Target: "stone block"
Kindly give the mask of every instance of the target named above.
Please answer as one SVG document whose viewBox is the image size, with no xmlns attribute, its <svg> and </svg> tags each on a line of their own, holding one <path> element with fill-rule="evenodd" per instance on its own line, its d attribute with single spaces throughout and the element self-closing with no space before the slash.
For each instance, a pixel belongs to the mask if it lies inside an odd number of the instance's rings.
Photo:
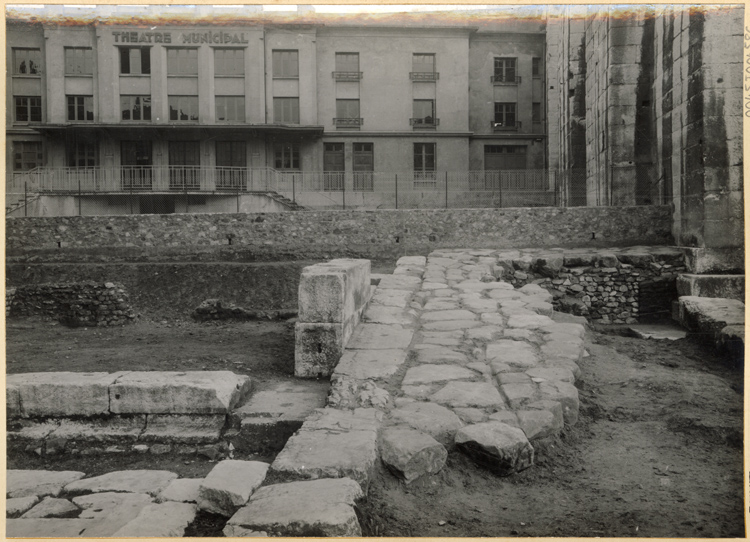
<svg viewBox="0 0 750 542">
<path fill-rule="evenodd" d="M 68 500 L 51 497 L 45 497 L 41 502 L 26 512 L 21 517 L 22 519 L 45 518 L 68 518 L 77 516 L 80 511 L 79 507 Z"/>
<path fill-rule="evenodd" d="M 522 430 L 500 422 L 492 421 L 466 426 L 457 432 L 455 440 L 457 448 L 473 459 L 476 463 L 501 476 L 506 476 L 522 470 L 532 466 L 534 459 L 534 450 Z"/>
<path fill-rule="evenodd" d="M 59 426 L 49 434 L 49 438 L 55 438 L 81 441 L 106 443 L 110 442 L 135 441 L 146 428 L 146 415 L 122 416 L 115 415 L 103 418 L 81 419 L 62 419 Z"/>
<path fill-rule="evenodd" d="M 140 493 L 103 492 L 72 498 L 73 502 L 82 509 L 79 518 L 91 521 L 92 525 L 87 528 L 83 535 L 89 537 L 110 537 L 122 527 L 137 517 L 142 509 L 153 502 L 152 498 L 148 495 Z"/>
<path fill-rule="evenodd" d="M 142 508 L 138 515 L 132 520 L 113 533 L 112 537 L 183 537 L 187 526 L 195 519 L 197 508 L 195 504 L 176 502 L 166 502 L 158 504 L 150 504 Z"/>
<path fill-rule="evenodd" d="M 239 510 L 229 519 L 225 532 L 235 533 L 240 532 L 265 532 L 276 537 L 361 537 L 361 529 L 353 507 L 356 501 L 364 497 L 361 487 L 354 481 L 347 478 L 294 482 L 271 485 L 259 489 L 251 498 L 247 505 Z"/>
<path fill-rule="evenodd" d="M 710 275 L 682 274 L 677 277 L 677 291 L 679 296 L 692 296 L 714 298 L 725 298 L 734 299 L 738 301 L 744 302 L 745 298 L 745 279 L 744 275 Z"/>
<path fill-rule="evenodd" d="M 378 285 L 378 290 L 407 290 L 413 292 L 419 288 L 422 282 L 422 280 L 418 277 L 406 275 L 383 275 Z"/>
<path fill-rule="evenodd" d="M 9 498 L 17 498 L 35 496 L 40 498 L 46 496 L 51 496 L 56 497 L 61 493 L 63 488 L 68 484 L 84 477 L 86 473 L 75 471 L 18 470 L 6 470 L 6 496 Z"/>
<path fill-rule="evenodd" d="M 169 501 L 189 503 L 198 503 L 199 488 L 203 480 L 202 478 L 196 479 L 181 478 L 172 480 L 167 487 L 162 490 L 156 497 L 157 502 L 164 502 Z"/>
<path fill-rule="evenodd" d="M 215 466 L 199 486 L 198 507 L 203 510 L 228 517 L 233 515 L 240 507 L 245 505 L 253 493 L 262 483 L 270 466 L 266 463 L 255 461 L 223 460 Z"/>
<path fill-rule="evenodd" d="M 372 304 L 368 306 L 362 319 L 363 322 L 383 324 L 396 324 L 407 327 L 414 327 L 417 318 L 413 311 L 408 311 L 398 307 L 391 307 Z"/>
<path fill-rule="evenodd" d="M 149 414 L 147 418 L 146 427 L 139 439 L 150 442 L 159 441 L 190 443 L 215 442 L 219 439 L 226 424 L 226 415 L 222 414 L 206 415 L 164 414 Z"/>
<path fill-rule="evenodd" d="M 423 364 L 408 369 L 401 384 L 404 385 L 411 385 L 428 384 L 451 381 L 464 380 L 474 380 L 479 376 L 473 371 L 465 368 L 452 365 L 446 365 Z"/>
<path fill-rule="evenodd" d="M 559 402 L 562 406 L 564 422 L 570 425 L 574 425 L 577 422 L 579 410 L 579 400 L 577 388 L 572 384 L 568 382 L 552 381 L 548 381 L 539 384 L 539 393 L 541 400 L 550 400 Z"/>
<path fill-rule="evenodd" d="M 88 493 L 122 492 L 155 495 L 162 491 L 173 479 L 177 478 L 177 474 L 163 470 L 128 470 L 124 471 L 116 471 L 90 478 L 82 479 L 67 484 L 64 489 L 66 493 L 77 495 Z"/>
<path fill-rule="evenodd" d="M 399 266 L 426 266 L 428 260 L 423 256 L 403 256 L 397 260 L 396 265 Z"/>
<path fill-rule="evenodd" d="M 699 297 L 693 296 L 681 296 L 679 300 L 679 319 L 681 324 L 691 331 L 707 333 L 715 338 L 726 325 L 744 325 L 744 303 L 732 299 Z"/>
<path fill-rule="evenodd" d="M 561 381 L 573 383 L 575 382 L 575 377 L 572 371 L 568 369 L 559 367 L 538 367 L 527 370 L 526 374 L 538 383 L 541 381 Z"/>
<path fill-rule="evenodd" d="M 332 323 L 299 323 L 295 324 L 295 376 L 305 378 L 316 378 L 330 376 L 340 359 L 353 329 L 348 330 L 344 324 Z"/>
<path fill-rule="evenodd" d="M 299 306 L 298 321 L 304 323 L 345 323 L 370 301 L 370 260 L 360 260 L 338 259 L 304 268 L 301 275 L 298 294 Z"/>
<path fill-rule="evenodd" d="M 481 408 L 490 407 L 503 407 L 504 401 L 499 392 L 493 385 L 485 382 L 450 382 L 431 396 L 430 400 L 434 402 L 452 407 L 477 407 Z"/>
<path fill-rule="evenodd" d="M 378 287 L 372 297 L 371 300 L 370 307 L 380 305 L 390 307 L 395 307 L 404 309 L 408 306 L 413 294 L 413 290 L 383 289 L 382 287 Z"/>
<path fill-rule="evenodd" d="M 428 434 L 409 428 L 392 427 L 383 431 L 380 442 L 380 453 L 381 459 L 388 469 L 407 484 L 422 476 L 439 472 L 445 464 L 447 457 L 447 452 L 445 447 Z"/>
<path fill-rule="evenodd" d="M 367 350 L 355 350 L 347 349 L 344 353 L 334 371 L 334 375 L 342 375 L 361 380 L 374 379 L 386 379 L 396 373 L 406 360 L 406 351 L 401 349 Z"/>
<path fill-rule="evenodd" d="M 110 409 L 109 388 L 123 373 L 92 373 L 50 372 L 48 373 L 34 373 L 12 374 L 7 376 L 7 384 L 17 389 L 22 416 L 47 417 L 74 416 L 91 416 L 108 414 Z"/>
<path fill-rule="evenodd" d="M 409 345 L 413 335 L 413 331 L 398 325 L 370 324 L 360 324 L 351 338 L 350 342 L 345 346 L 349 349 L 356 350 L 375 350 L 398 349 L 406 349 Z"/>
<path fill-rule="evenodd" d="M 516 413 L 520 427 L 523 431 L 528 439 L 531 440 L 549 437 L 558 433 L 563 429 L 563 425 L 559 424 L 553 413 L 548 410 L 538 410 L 522 410 Z"/>
<path fill-rule="evenodd" d="M 523 367 L 535 367 L 539 362 L 539 357 L 534 348 L 531 344 L 525 342 L 508 339 L 504 339 L 488 344 L 486 348 L 485 356 L 488 362 L 497 362 L 514 366 Z"/>
<path fill-rule="evenodd" d="M 452 446 L 455 433 L 463 424 L 457 415 L 449 409 L 440 405 L 429 402 L 412 402 L 399 407 L 390 412 L 391 419 L 428 434 L 445 446 Z"/>
<path fill-rule="evenodd" d="M 686 267 L 689 273 L 701 274 L 722 273 L 744 273 L 744 252 L 740 247 L 734 248 L 701 248 L 683 247 Z"/>
<path fill-rule="evenodd" d="M 449 320 L 445 321 L 439 321 L 427 322 L 423 324 L 422 329 L 429 331 L 449 331 L 469 329 L 471 328 L 483 326 L 483 322 L 476 320 Z"/>
<path fill-rule="evenodd" d="M 16 518 L 23 514 L 34 506 L 40 499 L 35 495 L 30 496 L 24 497 L 10 498 L 6 499 L 6 518 Z"/>
<path fill-rule="evenodd" d="M 468 310 L 460 310 L 450 310 L 424 311 L 421 315 L 421 321 L 425 322 L 457 320 L 472 320 L 476 318 L 476 315 L 472 312 Z"/>
<path fill-rule="evenodd" d="M 554 323 L 548 316 L 538 314 L 528 315 L 511 315 L 508 319 L 508 327 L 514 328 L 537 329 L 550 325 Z"/>
<path fill-rule="evenodd" d="M 190 371 L 186 372 L 166 371 L 139 371 L 125 374 L 109 387 L 111 413 L 184 414 L 226 414 L 250 393 L 252 386 L 250 378 L 244 375 L 237 375 L 229 371 Z"/>
<path fill-rule="evenodd" d="M 56 518 L 40 519 L 22 519 L 7 519 L 6 524 L 5 535 L 9 538 L 29 538 L 33 539 L 42 538 L 54 539 L 69 538 L 87 536 L 87 531 L 96 526 L 98 522 L 94 520 L 89 520 L 77 518 L 71 519 L 60 519 Z"/>
</svg>

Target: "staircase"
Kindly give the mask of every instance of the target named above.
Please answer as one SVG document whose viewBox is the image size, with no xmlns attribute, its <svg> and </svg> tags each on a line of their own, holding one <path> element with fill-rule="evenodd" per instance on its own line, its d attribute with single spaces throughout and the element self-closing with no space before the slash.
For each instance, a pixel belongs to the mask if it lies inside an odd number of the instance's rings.
<svg viewBox="0 0 750 542">
<path fill-rule="evenodd" d="M 268 191 L 270 192 L 265 192 L 265 195 L 286 207 L 292 211 L 299 211 L 306 209 L 295 202 L 278 193 L 273 191 Z"/>
<path fill-rule="evenodd" d="M 40 195 L 38 194 L 28 194 L 24 200 L 23 196 L 16 195 L 6 194 L 6 216 L 13 215 L 17 211 L 23 208 L 33 202 L 39 199 Z"/>
</svg>

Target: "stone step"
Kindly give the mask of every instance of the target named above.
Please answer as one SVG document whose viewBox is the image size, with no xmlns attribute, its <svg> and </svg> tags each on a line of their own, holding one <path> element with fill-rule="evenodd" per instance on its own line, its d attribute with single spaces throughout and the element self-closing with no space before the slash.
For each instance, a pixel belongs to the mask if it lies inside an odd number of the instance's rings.
<svg viewBox="0 0 750 542">
<path fill-rule="evenodd" d="M 744 303 L 733 299 L 690 296 L 681 296 L 678 301 L 677 319 L 679 323 L 695 334 L 703 337 L 714 343 L 719 349 L 728 351 L 733 360 L 739 361 L 744 359 L 744 339 L 745 307 Z"/>
<path fill-rule="evenodd" d="M 692 296 L 714 298 L 727 298 L 739 301 L 744 302 L 745 298 L 745 275 L 710 275 L 688 274 L 682 274 L 677 277 L 676 287 L 679 296 Z"/>
</svg>

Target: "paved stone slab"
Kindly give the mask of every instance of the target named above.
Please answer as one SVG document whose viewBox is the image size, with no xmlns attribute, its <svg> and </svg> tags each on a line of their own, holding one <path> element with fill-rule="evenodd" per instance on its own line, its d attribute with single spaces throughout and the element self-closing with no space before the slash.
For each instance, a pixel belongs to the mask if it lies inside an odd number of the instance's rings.
<svg viewBox="0 0 750 542">
<path fill-rule="evenodd" d="M 501 385 L 501 389 L 506 398 L 513 409 L 517 409 L 530 402 L 541 399 L 537 384 L 531 382 L 527 383 L 511 383 Z"/>
<path fill-rule="evenodd" d="M 480 465 L 502 476 L 506 476 L 522 470 L 531 466 L 534 460 L 534 450 L 522 430 L 500 422 L 492 421 L 466 426 L 457 432 L 455 441 L 458 448 L 469 456 Z"/>
<path fill-rule="evenodd" d="M 406 359 L 406 350 L 386 349 L 384 350 L 346 350 L 334 372 L 334 377 L 340 375 L 362 380 L 373 379 L 385 379 L 397 372 Z"/>
<path fill-rule="evenodd" d="M 482 321 L 472 320 L 449 320 L 447 321 L 441 321 L 427 322 L 422 325 L 422 329 L 429 331 L 445 331 L 469 329 L 469 328 L 478 327 L 483 325 Z"/>
<path fill-rule="evenodd" d="M 520 367 L 535 367 L 540 361 L 539 356 L 531 344 L 519 341 L 505 339 L 491 343 L 487 345 L 485 354 L 486 358 L 489 362 L 498 362 Z"/>
<path fill-rule="evenodd" d="M 62 499 L 51 497 L 45 497 L 42 501 L 26 512 L 21 517 L 22 519 L 43 518 L 69 518 L 77 516 L 80 510 L 80 508 L 67 499 Z"/>
<path fill-rule="evenodd" d="M 505 318 L 501 314 L 497 313 L 482 313 L 480 317 L 483 323 L 489 325 L 504 326 Z"/>
<path fill-rule="evenodd" d="M 664 340 L 679 340 L 685 338 L 687 334 L 686 330 L 676 325 L 660 324 L 639 324 L 637 325 L 631 325 L 629 328 L 632 333 L 636 336 L 643 339 Z"/>
<path fill-rule="evenodd" d="M 583 325 L 576 323 L 570 323 L 554 322 L 553 323 L 539 328 L 542 333 L 562 333 L 577 336 L 581 339 L 584 339 L 585 335 L 585 329 Z"/>
<path fill-rule="evenodd" d="M 529 440 L 544 438 L 557 434 L 563 429 L 563 425 L 556 418 L 554 414 L 547 410 L 521 410 L 516 414 L 521 428 Z"/>
<path fill-rule="evenodd" d="M 90 478 L 78 480 L 68 484 L 64 488 L 67 493 L 79 495 L 85 493 L 118 492 L 141 493 L 156 495 L 170 483 L 173 479 L 177 478 L 177 474 L 164 470 L 126 470 L 124 471 L 116 471 Z"/>
<path fill-rule="evenodd" d="M 222 531 L 224 536 L 230 538 L 253 537 L 268 537 L 268 533 L 264 531 L 257 531 L 245 528 L 238 525 L 234 525 L 227 523 Z"/>
<path fill-rule="evenodd" d="M 254 532 L 262 531 L 274 536 L 337 537 L 361 537 L 361 530 L 353 506 L 356 500 L 361 499 L 364 495 L 359 485 L 351 479 L 343 478 L 277 484 L 260 488 L 252 497 L 248 505 L 240 509 L 228 522 L 229 532 L 236 532 L 237 527 Z"/>
<path fill-rule="evenodd" d="M 445 464 L 447 457 L 447 452 L 445 447 L 428 434 L 410 428 L 392 427 L 383 431 L 380 442 L 380 451 L 381 459 L 391 472 L 408 484 L 422 476 L 439 472 Z"/>
<path fill-rule="evenodd" d="M 514 287 L 510 284 L 505 282 L 482 282 L 478 280 L 466 280 L 456 285 L 457 288 L 463 291 L 473 291 L 478 292 L 492 290 L 512 290 Z"/>
<path fill-rule="evenodd" d="M 64 419 L 60 421 L 60 426 L 49 434 L 49 438 L 55 438 L 96 442 L 133 441 L 139 437 L 146 427 L 146 415 L 121 416 L 115 415 L 104 418 L 80 419 Z"/>
<path fill-rule="evenodd" d="M 370 305 L 364 314 L 363 321 L 368 323 L 387 324 L 397 324 L 406 327 L 415 326 L 416 318 L 412 311 L 407 311 L 398 307 L 391 307 L 380 305 Z"/>
<path fill-rule="evenodd" d="M 265 390 L 254 393 L 245 404 L 235 410 L 232 415 L 235 419 L 244 420 L 248 418 L 261 418 L 271 421 L 293 421 L 301 423 L 316 409 L 324 407 L 330 386 L 329 382 L 319 382 L 306 380 L 280 382 Z M 368 352 L 362 352 L 365 356 Z M 337 368 L 341 368 L 341 362 Z"/>
<path fill-rule="evenodd" d="M 397 325 L 371 324 L 365 323 L 359 325 L 346 347 L 352 350 L 376 350 L 399 349 L 405 349 L 409 346 L 413 334 L 412 330 L 406 329 L 401 326 Z"/>
<path fill-rule="evenodd" d="M 382 413 L 374 409 L 361 408 L 350 410 L 344 410 L 329 408 L 319 409 L 306 420 L 303 426 L 303 430 L 318 430 L 343 431 L 354 430 L 377 431 L 380 425 L 382 418 Z"/>
<path fill-rule="evenodd" d="M 364 259 L 337 259 L 305 267 L 302 271 L 298 290 L 299 310 L 298 321 L 305 323 L 343 323 L 354 317 L 367 303 L 370 297 L 371 269 L 371 261 Z"/>
<path fill-rule="evenodd" d="M 459 310 L 459 305 L 457 301 L 447 300 L 443 298 L 429 300 L 424 304 L 423 310 L 428 311 Z"/>
<path fill-rule="evenodd" d="M 380 281 L 378 285 L 378 289 L 409 290 L 414 291 L 420 287 L 422 280 L 418 277 L 406 275 L 384 275 L 380 277 Z"/>
<path fill-rule="evenodd" d="M 520 424 L 517 416 L 515 412 L 511 410 L 505 410 L 496 412 L 488 416 L 488 421 L 494 421 L 503 423 L 511 426 L 520 428 Z M 485 420 L 480 420 L 474 423 L 479 423 L 479 421 L 483 421 Z"/>
<path fill-rule="evenodd" d="M 459 310 L 445 310 L 429 311 L 425 310 L 421 315 L 421 319 L 423 322 L 456 320 L 473 320 L 476 316 L 472 311 L 457 309 Z"/>
<path fill-rule="evenodd" d="M 196 504 L 187 503 L 167 502 L 165 503 L 147 505 L 141 510 L 137 517 L 126 524 L 114 533 L 113 537 L 183 537 L 186 527 L 194 520 L 197 510 Z"/>
<path fill-rule="evenodd" d="M 453 346 L 459 346 L 463 344 L 461 340 L 456 338 L 446 337 L 422 337 L 422 345 L 430 345 Z M 421 345 L 417 345 L 416 348 Z"/>
<path fill-rule="evenodd" d="M 514 289 L 498 289 L 487 292 L 488 297 L 492 299 L 501 300 L 522 299 L 526 299 L 526 295 Z"/>
<path fill-rule="evenodd" d="M 170 501 L 188 503 L 198 503 L 199 488 L 203 480 L 202 478 L 194 479 L 182 478 L 172 480 L 167 487 L 160 492 L 156 498 L 157 502 L 163 502 Z"/>
<path fill-rule="evenodd" d="M 6 518 L 14 518 L 18 517 L 34 506 L 39 501 L 39 497 L 32 495 L 32 496 L 12 498 L 6 499 Z"/>
<path fill-rule="evenodd" d="M 384 306 L 395 307 L 405 309 L 409 304 L 409 302 L 413 294 L 413 290 L 384 289 L 381 285 L 376 290 L 371 299 L 370 307 L 379 305 Z"/>
<path fill-rule="evenodd" d="M 498 301 L 493 299 L 475 298 L 471 298 L 469 299 L 464 299 L 462 303 L 464 308 L 477 313 L 484 313 L 497 311 L 498 307 Z"/>
<path fill-rule="evenodd" d="M 104 492 L 76 497 L 71 500 L 83 510 L 78 518 L 92 521 L 83 534 L 88 537 L 110 537 L 124 525 L 133 520 L 140 512 L 142 508 L 153 502 L 151 496 L 141 493 L 124 493 Z"/>
<path fill-rule="evenodd" d="M 461 367 L 450 365 L 422 364 L 408 369 L 402 382 L 403 385 L 410 385 L 427 384 L 457 380 L 474 380 L 478 377 L 474 371 Z"/>
<path fill-rule="evenodd" d="M 244 461 L 227 459 L 219 462 L 204 479 L 199 488 L 198 507 L 211 513 L 218 514 L 229 517 L 235 513 L 238 508 L 246 504 L 252 494 L 262 483 L 270 466 L 266 463 L 255 461 Z"/>
<path fill-rule="evenodd" d="M 573 383 L 575 382 L 575 377 L 572 371 L 566 368 L 558 367 L 538 367 L 527 370 L 526 374 L 537 382 L 541 379 L 543 381 L 561 381 Z"/>
<path fill-rule="evenodd" d="M 226 422 L 226 415 L 222 414 L 210 415 L 158 414 L 149 414 L 147 418 L 146 428 L 140 438 L 145 441 L 170 441 L 188 443 L 214 442 L 219 439 Z"/>
<path fill-rule="evenodd" d="M 508 318 L 508 327 L 515 328 L 538 329 L 555 323 L 548 316 L 540 315 L 520 315 L 514 314 Z"/>
<path fill-rule="evenodd" d="M 453 407 L 486 407 L 501 406 L 505 403 L 498 390 L 490 384 L 485 382 L 451 382 L 431 396 L 430 400 L 435 402 Z"/>
<path fill-rule="evenodd" d="M 499 326 L 483 326 L 476 328 L 470 329 L 466 331 L 466 338 L 471 339 L 485 340 L 490 341 L 503 334 L 503 329 Z"/>
<path fill-rule="evenodd" d="M 419 363 L 430 364 L 454 364 L 463 365 L 467 364 L 469 360 L 465 354 L 461 352 L 457 352 L 448 348 L 437 347 L 435 348 L 428 348 L 417 350 L 417 359 Z"/>
<path fill-rule="evenodd" d="M 22 519 L 7 519 L 5 534 L 8 538 L 50 538 L 54 539 L 79 537 L 86 536 L 86 532 L 92 527 L 96 526 L 98 522 L 94 520 L 80 519 L 60 519 L 56 518 L 42 519 Z"/>
<path fill-rule="evenodd" d="M 546 400 L 552 400 L 560 402 L 562 406 L 564 420 L 568 425 L 573 425 L 577 422 L 579 410 L 579 400 L 577 388 L 572 384 L 568 382 L 559 382 L 549 381 L 539 384 L 539 388 L 541 399 Z"/>
<path fill-rule="evenodd" d="M 538 341 L 537 337 L 534 331 L 528 329 L 513 328 L 509 329 L 503 329 L 503 336 L 510 339 L 520 341 Z"/>
<path fill-rule="evenodd" d="M 20 409 L 23 416 L 54 417 L 77 416 L 91 416 L 109 413 L 110 402 L 109 387 L 119 377 L 126 373 L 95 373 L 49 372 L 47 373 L 28 373 L 7 375 L 7 385 L 16 389 L 20 402 Z"/>
<path fill-rule="evenodd" d="M 75 471 L 18 470 L 6 470 L 6 494 L 8 498 L 14 498 L 35 496 L 38 497 L 50 496 L 57 497 L 61 492 L 64 486 L 84 477 L 86 473 Z"/>
<path fill-rule="evenodd" d="M 427 402 L 410 402 L 391 411 L 390 416 L 395 421 L 403 423 L 430 435 L 445 446 L 452 445 L 455 433 L 463 424 L 457 415 L 449 409 L 438 404 Z"/>
<path fill-rule="evenodd" d="M 396 265 L 399 266 L 427 266 L 427 258 L 423 256 L 403 256 L 397 260 Z"/>
<path fill-rule="evenodd" d="M 142 371 L 125 374 L 110 386 L 110 410 L 114 413 L 181 414 L 212 414 L 227 413 L 250 393 L 252 385 L 250 378 L 244 375 L 237 375 L 229 371 L 200 371 L 178 372 Z"/>
</svg>

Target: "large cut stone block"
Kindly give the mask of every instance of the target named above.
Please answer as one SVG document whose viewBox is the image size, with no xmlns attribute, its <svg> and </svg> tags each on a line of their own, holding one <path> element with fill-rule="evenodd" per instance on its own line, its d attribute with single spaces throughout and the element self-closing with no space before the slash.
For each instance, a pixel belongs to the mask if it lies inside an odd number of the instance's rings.
<svg viewBox="0 0 750 542">
<path fill-rule="evenodd" d="M 113 533 L 112 537 L 182 537 L 187 526 L 194 520 L 197 510 L 196 505 L 187 503 L 175 502 L 168 502 L 159 504 L 150 504 L 141 509 L 140 513 L 132 520 Z"/>
<path fill-rule="evenodd" d="M 56 539 L 86 536 L 86 532 L 91 528 L 96 526 L 98 522 L 94 520 L 78 519 L 80 518 L 68 519 L 51 518 L 45 519 L 22 519 L 7 519 L 5 535 L 10 538 L 43 538 Z"/>
<path fill-rule="evenodd" d="M 162 491 L 173 479 L 177 478 L 177 474 L 163 470 L 128 470 L 124 471 L 116 471 L 90 478 L 82 479 L 65 485 L 65 492 L 72 494 L 96 493 L 109 492 L 123 492 L 155 495 Z"/>
<path fill-rule="evenodd" d="M 89 537 L 110 537 L 123 526 L 136 518 L 142 509 L 153 502 L 149 495 L 140 493 L 103 492 L 72 498 L 73 502 L 78 506 L 83 509 L 79 517 L 93 522 L 82 535 Z"/>
<path fill-rule="evenodd" d="M 77 516 L 80 511 L 79 507 L 69 501 L 70 500 L 50 497 L 45 497 L 41 502 L 25 513 L 20 517 L 24 519 L 49 518 L 69 518 Z"/>
<path fill-rule="evenodd" d="M 28 373 L 7 375 L 7 382 L 17 395 L 22 416 L 49 416 L 53 417 L 66 416 L 91 416 L 109 413 L 110 404 L 109 397 L 109 388 L 123 373 L 94 373 L 53 372 L 49 373 Z"/>
<path fill-rule="evenodd" d="M 370 289 L 370 260 L 337 259 L 329 262 L 306 267 L 302 271 L 298 293 L 299 305 L 298 321 L 305 323 L 343 323 L 350 319 L 369 301 Z"/>
<path fill-rule="evenodd" d="M 353 329 L 347 329 L 345 324 L 335 323 L 302 323 L 298 322 L 295 326 L 295 377 L 326 377 L 331 375 L 342 355 L 347 342 L 352 333 Z"/>
<path fill-rule="evenodd" d="M 447 452 L 444 446 L 429 435 L 410 428 L 396 427 L 386 429 L 381 437 L 380 449 L 382 462 L 397 476 L 402 479 L 408 484 L 426 474 L 433 474 L 439 472 L 445 464 L 447 457 Z"/>
<path fill-rule="evenodd" d="M 413 331 L 409 329 L 404 329 L 401 325 L 370 324 L 362 324 L 358 328 L 346 348 L 357 350 L 406 349 L 409 345 L 413 335 Z"/>
<path fill-rule="evenodd" d="M 355 379 L 365 380 L 370 379 L 385 379 L 397 372 L 406 359 L 406 351 L 397 349 L 373 350 L 354 350 L 348 349 L 343 355 L 334 372 L 337 375 L 348 376 Z"/>
<path fill-rule="evenodd" d="M 431 436 L 439 442 L 446 446 L 452 445 L 455 434 L 463 425 L 458 416 L 449 409 L 438 404 L 427 402 L 409 402 L 390 412 L 390 416 L 394 420 L 408 425 Z"/>
<path fill-rule="evenodd" d="M 364 495 L 359 485 L 349 478 L 294 482 L 267 486 L 256 491 L 247 505 L 239 510 L 228 522 L 224 532 L 228 537 L 231 533 L 246 532 L 266 532 L 272 536 L 285 537 L 291 536 L 310 537 L 361 537 L 361 529 L 353 508 L 355 501 L 361 499 Z"/>
<path fill-rule="evenodd" d="M 33 496 L 12 498 L 6 499 L 6 518 L 15 518 L 21 515 L 34 506 L 39 501 L 39 497 L 32 495 Z"/>
<path fill-rule="evenodd" d="M 692 296 L 714 298 L 728 298 L 743 302 L 745 298 L 745 279 L 744 275 L 708 275 L 682 274 L 677 277 L 677 291 L 679 296 Z"/>
<path fill-rule="evenodd" d="M 146 415 L 135 415 L 133 416 L 114 416 L 86 419 L 62 419 L 59 427 L 49 434 L 49 438 L 55 438 L 79 441 L 98 442 L 104 443 L 111 442 L 134 441 L 140 436 L 146 425 Z"/>
<path fill-rule="evenodd" d="M 202 482 L 199 489 L 198 507 L 209 512 L 229 517 L 235 513 L 237 509 L 246 504 L 253 493 L 262 483 L 265 478 L 269 465 L 266 463 L 254 461 L 224 460 L 217 464 Z"/>
<path fill-rule="evenodd" d="M 144 371 L 124 374 L 109 388 L 110 410 L 115 413 L 182 414 L 225 414 L 240 402 L 251 390 L 252 382 L 246 375 L 237 375 L 229 371 L 201 371 L 179 372 Z"/>
<path fill-rule="evenodd" d="M 534 450 L 523 431 L 518 428 L 499 422 L 492 421 L 467 426 L 459 430 L 456 435 L 455 440 L 457 447 L 472 458 L 477 463 L 502 476 L 506 476 L 522 470 L 531 466 L 534 460 Z"/>
<path fill-rule="evenodd" d="M 162 414 L 149 414 L 147 418 L 146 427 L 139 440 L 150 441 L 164 441 L 189 443 L 216 442 L 220 437 L 226 422 L 226 415 L 222 414 L 206 415 Z"/>
<path fill-rule="evenodd" d="M 86 473 L 74 471 L 17 470 L 8 470 L 6 473 L 6 495 L 10 498 L 31 497 L 29 496 L 43 497 L 49 495 L 55 497 L 59 495 L 65 485 L 80 479 L 84 477 Z"/>
</svg>

